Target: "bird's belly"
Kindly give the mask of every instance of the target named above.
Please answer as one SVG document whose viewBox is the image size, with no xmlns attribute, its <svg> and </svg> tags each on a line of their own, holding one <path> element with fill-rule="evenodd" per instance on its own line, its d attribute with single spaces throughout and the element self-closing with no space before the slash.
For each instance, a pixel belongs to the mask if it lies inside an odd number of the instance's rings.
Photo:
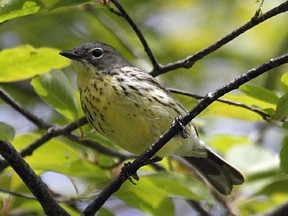
<svg viewBox="0 0 288 216">
<path fill-rule="evenodd" d="M 93 98 L 89 99 L 89 95 L 82 94 L 81 97 L 84 111 L 89 121 L 96 130 L 122 148 L 130 152 L 138 155 L 142 153 L 153 143 L 158 140 L 161 135 L 170 127 L 172 122 L 177 116 L 170 116 L 168 112 L 161 107 L 152 104 L 148 100 L 139 102 L 125 98 L 119 99 L 119 95 L 110 95 L 110 97 Z M 187 142 L 180 136 L 176 136 L 157 153 L 157 156 L 162 157 L 170 155 Z"/>
<path fill-rule="evenodd" d="M 111 109 L 103 110 L 102 116 L 105 116 L 105 120 L 101 122 L 102 126 L 106 131 L 104 135 L 124 149 L 128 151 L 138 155 L 142 153 L 153 143 L 158 140 L 162 133 L 166 131 L 171 125 L 173 118 L 166 118 L 164 119 L 158 111 L 150 107 L 145 109 L 143 104 L 136 108 L 134 103 L 125 102 L 127 103 L 116 106 L 111 107 Z M 163 157 L 172 154 L 179 146 L 182 142 L 175 143 L 171 141 L 162 149 L 157 153 L 158 156 Z"/>
<path fill-rule="evenodd" d="M 163 133 L 170 127 L 175 118 L 182 114 L 183 110 L 172 107 L 167 104 L 162 103 L 155 99 L 143 94 L 142 95 L 132 91 L 126 92 L 116 84 L 113 88 L 113 82 L 109 81 L 109 86 L 105 81 L 100 84 L 98 83 L 96 90 L 92 92 L 83 90 L 85 91 L 80 92 L 83 109 L 89 121 L 97 131 L 124 149 L 132 153 L 139 155 L 153 143 L 158 140 Z M 180 135 L 177 135 L 168 142 L 156 155 L 162 157 L 170 155 L 178 152 L 182 155 L 189 154 L 193 151 L 195 142 L 198 140 L 194 129 L 191 125 L 186 127 L 187 132 L 191 135 L 187 139 L 183 139 Z M 80 88 L 84 89 L 88 88 Z"/>
</svg>

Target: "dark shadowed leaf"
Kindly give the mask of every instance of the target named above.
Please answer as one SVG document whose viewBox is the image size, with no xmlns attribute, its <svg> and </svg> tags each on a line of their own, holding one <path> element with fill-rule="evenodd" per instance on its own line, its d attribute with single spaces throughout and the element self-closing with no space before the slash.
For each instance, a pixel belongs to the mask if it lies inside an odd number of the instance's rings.
<svg viewBox="0 0 288 216">
<path fill-rule="evenodd" d="M 280 152 L 280 166 L 282 170 L 286 173 L 288 173 L 288 136 L 286 136 L 283 141 L 282 146 L 282 148 Z"/>
</svg>

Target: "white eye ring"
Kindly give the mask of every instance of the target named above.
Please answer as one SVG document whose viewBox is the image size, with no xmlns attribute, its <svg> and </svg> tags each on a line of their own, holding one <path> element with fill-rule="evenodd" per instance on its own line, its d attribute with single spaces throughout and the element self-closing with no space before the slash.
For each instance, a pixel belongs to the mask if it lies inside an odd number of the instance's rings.
<svg viewBox="0 0 288 216">
<path fill-rule="evenodd" d="M 97 59 L 101 58 L 103 56 L 103 52 L 104 53 L 102 48 L 96 48 L 91 52 L 93 56 Z"/>
</svg>

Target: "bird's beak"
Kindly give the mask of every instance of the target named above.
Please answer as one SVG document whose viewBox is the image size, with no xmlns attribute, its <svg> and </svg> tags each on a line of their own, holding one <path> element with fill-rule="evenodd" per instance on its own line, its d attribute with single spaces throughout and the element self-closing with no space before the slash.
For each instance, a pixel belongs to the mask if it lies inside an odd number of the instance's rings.
<svg viewBox="0 0 288 216">
<path fill-rule="evenodd" d="M 72 60 L 81 60 L 81 56 L 76 53 L 72 50 L 66 50 L 68 51 L 63 51 L 59 53 L 59 54 Z"/>
</svg>

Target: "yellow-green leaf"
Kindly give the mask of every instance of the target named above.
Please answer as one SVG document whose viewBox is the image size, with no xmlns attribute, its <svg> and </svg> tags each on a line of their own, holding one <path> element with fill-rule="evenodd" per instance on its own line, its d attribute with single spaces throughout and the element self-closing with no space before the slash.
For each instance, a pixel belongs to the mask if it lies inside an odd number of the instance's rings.
<svg viewBox="0 0 288 216">
<path fill-rule="evenodd" d="M 89 1 L 87 0 L 43 0 L 39 1 L 25 0 L 2 0 L 0 3 L 1 12 L 0 19 L 0 23 L 11 19 L 27 15 L 37 13 L 43 10 L 51 9 L 56 8 L 62 6 L 66 6 L 84 3 Z"/>
<path fill-rule="evenodd" d="M 57 68 L 62 68 L 68 66 L 70 63 L 70 61 L 64 58 L 59 55 L 59 50 L 45 47 L 41 48 L 35 48 L 29 45 L 20 46 L 13 48 L 5 49 L 0 52 L 0 63 L 1 61 L 0 70 L 0 82 L 13 82 L 22 80 L 34 77 L 41 74 L 48 72 L 52 69 Z"/>
<path fill-rule="evenodd" d="M 265 88 L 258 86 L 256 86 L 248 85 L 247 84 L 242 86 L 238 89 L 240 90 L 247 95 L 254 98 L 268 103 L 275 104 L 276 104 L 279 98 L 278 97 L 275 93 Z"/>
<path fill-rule="evenodd" d="M 40 10 L 40 5 L 35 1 L 29 1 L 17 0 L 9 1 L 3 0 L 5 1 L 0 1 L 1 14 L 0 17 L 0 23 L 6 20 L 26 15 L 35 13 Z"/>
<path fill-rule="evenodd" d="M 219 102 L 216 102 L 212 104 L 202 113 L 211 115 L 219 115 L 232 118 L 244 120 L 248 120 L 257 121 L 262 120 L 262 117 L 258 114 L 254 112 L 251 110 L 238 106 L 231 104 L 231 105 Z M 258 109 L 265 113 L 270 113 L 265 110 L 273 110 L 275 109 L 275 105 L 250 97 L 246 95 L 227 94 L 222 98 L 226 99 L 240 103 L 242 103 L 254 109 Z"/>
</svg>

